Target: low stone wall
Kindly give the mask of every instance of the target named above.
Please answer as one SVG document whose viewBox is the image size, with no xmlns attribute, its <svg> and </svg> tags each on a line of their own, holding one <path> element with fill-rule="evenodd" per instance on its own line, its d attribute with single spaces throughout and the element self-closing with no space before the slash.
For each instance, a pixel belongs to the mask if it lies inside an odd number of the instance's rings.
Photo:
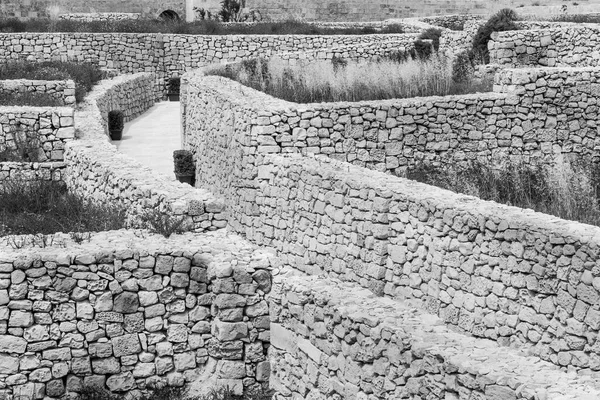
<svg viewBox="0 0 600 400">
<path fill-rule="evenodd" d="M 63 14 L 59 16 L 60 19 L 90 22 L 95 21 L 111 21 L 130 20 L 141 19 L 141 13 L 127 13 L 113 12 L 111 13 L 77 13 Z"/>
<path fill-rule="evenodd" d="M 414 41 L 415 34 L 333 35 L 222 35 L 139 34 L 123 33 L 0 33 L 0 60 L 19 60 L 42 61 L 57 60 L 95 63 L 102 67 L 118 69 L 122 73 L 133 73 L 148 72 L 155 73 L 157 90 L 162 94 L 166 87 L 168 77 L 181 75 L 185 71 L 214 63 L 240 61 L 247 58 L 258 57 L 269 57 L 278 53 L 300 52 L 320 50 L 328 47 L 345 46 L 377 43 L 381 41 L 394 41 L 408 45 Z"/>
<path fill-rule="evenodd" d="M 573 375 L 557 370 L 555 366 L 524 355 L 513 349 L 499 346 L 489 341 L 464 336 L 446 329 L 438 319 L 406 304 L 374 296 L 366 290 L 334 280 L 315 277 L 276 277 L 270 300 L 271 316 L 271 344 L 269 355 L 272 365 L 271 386 L 277 390 L 276 399 L 302 398 L 319 399 L 402 399 L 406 398 L 514 400 L 519 399 L 589 399 L 600 396 L 600 391 L 582 377 L 573 379 Z"/>
<path fill-rule="evenodd" d="M 414 41 L 419 37 L 415 33 L 414 38 L 407 40 L 395 41 L 395 40 L 353 45 L 341 46 L 335 46 L 326 48 L 303 52 L 296 51 L 278 54 L 274 57 L 292 61 L 297 60 L 310 62 L 316 60 L 330 60 L 335 57 L 350 60 L 375 60 L 384 58 L 394 52 L 404 53 L 414 49 Z"/>
<path fill-rule="evenodd" d="M 400 299 L 419 299 L 430 313 L 439 315 L 445 322 L 477 337 L 485 337 L 506 345 L 516 341 L 531 346 L 530 352 L 554 364 L 600 371 L 600 352 L 594 342 L 600 328 L 600 316 L 594 307 L 600 298 L 597 282 L 600 241 L 600 228 L 559 219 L 551 216 L 481 200 L 322 157 L 315 159 L 298 155 L 264 157 L 253 191 L 241 192 L 241 220 L 231 224 L 249 240 L 262 246 L 275 249 L 282 264 L 313 275 L 325 275 L 345 281 L 354 282 L 378 294 Z"/>
<path fill-rule="evenodd" d="M 298 152 L 304 154 L 322 154 L 357 165 L 394 174 L 402 174 L 417 163 L 454 164 L 475 160 L 499 163 L 512 159 L 538 163 L 553 163 L 557 154 L 597 158 L 595 143 L 597 137 L 595 104 L 600 95 L 595 82 L 600 76 L 600 68 L 561 69 L 541 68 L 526 72 L 515 70 L 502 71 L 496 78 L 495 92 L 455 96 L 338 103 L 296 104 L 277 99 L 223 78 L 210 76 L 204 77 L 191 73 L 185 77 L 189 99 L 184 95 L 182 99 L 183 108 L 184 146 L 196 152 L 196 161 L 204 184 L 220 193 L 214 186 L 230 187 L 228 183 L 250 165 L 255 165 L 257 154 Z M 227 154 L 237 154 L 232 160 Z"/>
<path fill-rule="evenodd" d="M 478 23 L 484 19 L 484 15 L 462 14 L 464 15 L 444 15 L 424 17 L 420 18 L 420 20 L 429 24 L 432 25 L 449 29 L 455 31 L 462 31 L 468 29 L 468 23 L 472 22 L 476 22 Z"/>
<path fill-rule="evenodd" d="M 54 81 L 32 80 L 20 79 L 18 80 L 0 80 L 0 93 L 9 94 L 14 94 L 30 92 L 33 93 L 42 93 L 50 95 L 61 102 L 63 106 L 74 106 L 76 102 L 75 95 L 75 84 L 72 80 L 62 81 Z"/>
<path fill-rule="evenodd" d="M 1 395 L 8 398 L 59 398 L 67 391 L 80 391 L 83 386 L 97 385 L 115 392 L 126 392 L 163 385 L 180 386 L 200 380 L 204 384 L 229 385 L 237 393 L 268 381 L 269 367 L 266 358 L 269 340 L 269 316 L 265 296 L 271 289 L 270 263 L 267 255 L 238 237 L 221 233 L 198 235 L 179 235 L 170 239 L 142 232 L 117 231 L 93 234 L 80 245 L 67 241 L 44 248 L 26 248 L 15 250 L 0 244 L 0 361 Z"/>
<path fill-rule="evenodd" d="M 139 73 L 137 74 L 116 77 L 107 81 L 101 86 L 99 90 L 95 90 L 86 97 L 87 104 L 94 108 L 94 112 L 101 115 L 105 135 L 109 138 L 108 125 L 108 113 L 113 110 L 122 110 L 125 122 L 131 121 L 145 112 L 162 96 L 155 91 L 155 77 L 149 73 Z"/>
<path fill-rule="evenodd" d="M 62 161 L 65 145 L 75 137 L 74 118 L 74 108 L 60 107 L 43 107 L 2 106 L 0 110 L 0 151 L 8 148 L 15 149 L 18 143 L 25 144 L 30 136 L 39 139 L 40 148 L 38 154 L 39 161 Z"/>
<path fill-rule="evenodd" d="M 192 188 L 188 185 L 173 181 L 130 158 L 118 152 L 114 146 L 108 143 L 109 139 L 106 135 L 106 113 L 111 109 L 122 109 L 129 119 L 140 114 L 152 105 L 153 97 L 151 87 L 152 83 L 149 74 L 137 74 L 130 76 L 121 76 L 96 85 L 76 114 L 77 127 L 82 133 L 82 138 L 69 144 L 66 149 L 65 160 L 67 166 L 64 176 L 70 190 L 86 198 L 104 202 L 113 202 L 126 206 L 131 214 L 138 214 L 146 211 L 162 213 L 180 219 L 184 219 L 182 229 L 198 231 L 215 230 L 227 226 L 224 203 L 205 190 Z"/>
<path fill-rule="evenodd" d="M 600 65 L 600 42 L 596 39 L 600 32 L 600 28 L 594 24 L 575 24 L 560 28 L 511 31 L 494 33 L 488 45 L 490 52 L 490 59 L 492 63 L 513 66 L 536 66 L 540 65 L 549 67 L 562 66 L 579 67 Z"/>
<path fill-rule="evenodd" d="M 66 165 L 62 162 L 32 163 L 16 162 L 2 162 L 0 165 L 0 185 L 5 181 L 59 181 L 63 180 L 63 175 Z"/>
</svg>

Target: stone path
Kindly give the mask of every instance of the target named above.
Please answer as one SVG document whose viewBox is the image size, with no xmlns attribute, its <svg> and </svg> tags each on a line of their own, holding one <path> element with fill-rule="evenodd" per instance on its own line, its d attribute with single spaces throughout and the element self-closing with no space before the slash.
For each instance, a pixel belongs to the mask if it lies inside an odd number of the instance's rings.
<svg viewBox="0 0 600 400">
<path fill-rule="evenodd" d="M 181 149 L 180 102 L 159 102 L 139 117 L 125 124 L 122 140 L 113 142 L 121 153 L 125 154 L 158 172 L 165 175 L 174 180 L 175 176 L 173 172 L 173 160 L 172 155 L 174 150 Z"/>
</svg>

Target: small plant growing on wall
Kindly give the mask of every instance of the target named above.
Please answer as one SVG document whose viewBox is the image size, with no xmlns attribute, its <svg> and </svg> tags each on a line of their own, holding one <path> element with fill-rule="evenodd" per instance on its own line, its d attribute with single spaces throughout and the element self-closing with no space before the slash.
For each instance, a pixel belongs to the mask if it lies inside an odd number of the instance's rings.
<svg viewBox="0 0 600 400">
<path fill-rule="evenodd" d="M 177 150 L 173 152 L 174 164 L 174 172 L 177 178 L 180 182 L 187 183 L 194 186 L 195 182 L 195 167 L 192 154 L 189 150 Z"/>
<path fill-rule="evenodd" d="M 122 132 L 124 127 L 124 115 L 122 111 L 118 110 L 111 110 L 108 115 L 108 127 L 111 139 L 114 140 L 121 140 L 122 136 Z"/>
</svg>

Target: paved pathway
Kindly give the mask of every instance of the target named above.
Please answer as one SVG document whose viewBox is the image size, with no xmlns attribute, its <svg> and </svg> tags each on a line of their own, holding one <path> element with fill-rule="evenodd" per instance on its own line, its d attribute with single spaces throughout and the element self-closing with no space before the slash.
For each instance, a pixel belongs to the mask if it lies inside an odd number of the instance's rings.
<svg viewBox="0 0 600 400">
<path fill-rule="evenodd" d="M 174 180 L 175 176 L 173 172 L 173 151 L 181 149 L 180 120 L 180 102 L 158 102 L 142 115 L 124 125 L 122 140 L 111 142 L 117 146 L 119 151 L 131 157 Z"/>
</svg>

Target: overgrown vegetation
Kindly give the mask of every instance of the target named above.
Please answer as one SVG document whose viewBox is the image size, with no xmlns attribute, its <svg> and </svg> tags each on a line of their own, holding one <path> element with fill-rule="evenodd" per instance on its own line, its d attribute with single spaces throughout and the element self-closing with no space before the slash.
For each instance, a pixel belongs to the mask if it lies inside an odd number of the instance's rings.
<svg viewBox="0 0 600 400">
<path fill-rule="evenodd" d="M 0 21 L 0 32 L 113 32 L 136 33 L 165 33 L 203 35 L 263 34 L 330 35 L 344 34 L 348 35 L 372 33 L 404 33 L 402 26 L 397 24 L 391 24 L 379 30 L 369 27 L 361 28 L 343 27 L 324 27 L 316 24 L 298 21 L 262 22 L 251 24 L 226 24 L 213 20 L 203 20 L 192 22 L 150 20 L 146 19 L 111 21 L 95 21 L 89 22 L 69 20 L 34 19 L 21 21 L 17 19 L 5 19 Z"/>
<path fill-rule="evenodd" d="M 495 14 L 482 26 L 477 31 L 473 39 L 470 55 L 471 60 L 475 60 L 477 58 L 482 58 L 485 63 L 489 63 L 489 59 L 488 42 L 490 41 L 492 32 L 497 32 L 515 30 L 519 29 L 515 21 L 518 21 L 518 15 L 514 10 L 506 8 L 499 11 Z"/>
<path fill-rule="evenodd" d="M 494 169 L 490 165 L 474 162 L 465 167 L 448 166 L 448 165 L 436 167 L 422 164 L 406 172 L 407 178 L 457 192 L 475 196 L 480 198 L 523 208 L 528 208 L 565 219 L 600 226 L 600 165 L 596 163 L 581 162 L 573 163 L 559 160 L 552 166 L 534 166 L 523 163 Z"/>
<path fill-rule="evenodd" d="M 414 50 L 412 53 L 413 58 L 421 58 L 421 59 L 430 57 L 434 51 L 438 51 L 439 47 L 439 43 L 442 32 L 442 30 L 438 28 L 429 28 L 420 34 L 417 39 L 414 43 Z"/>
<path fill-rule="evenodd" d="M 40 63 L 21 61 L 15 61 L 0 65 L 0 80 L 20 79 L 43 80 L 74 80 L 76 87 L 75 97 L 77 102 L 82 101 L 85 96 L 97 82 L 101 80 L 102 74 L 98 66 L 90 63 L 78 63 L 55 61 L 40 62 Z"/>
<path fill-rule="evenodd" d="M 478 82 L 470 80 L 462 82 L 453 82 L 451 67 L 443 56 L 436 54 L 427 59 L 409 59 L 399 63 L 387 60 L 362 62 L 341 60 L 335 58 L 331 61 L 319 61 L 303 65 L 289 65 L 285 61 L 274 59 L 267 60 L 261 59 L 248 60 L 234 65 L 219 66 L 209 70 L 207 74 L 223 76 L 237 81 L 245 85 L 285 100 L 302 103 L 374 100 L 423 96 L 438 96 L 491 91 L 492 82 Z"/>
<path fill-rule="evenodd" d="M 0 236 L 9 235 L 32 234 L 49 234 L 59 232 L 91 232 L 120 229 L 125 227 L 126 210 L 122 208 L 108 204 L 98 204 L 68 192 L 63 182 L 49 181 L 35 181 L 31 182 L 11 181 L 4 181 L 0 189 Z"/>
<path fill-rule="evenodd" d="M 2 92 L 0 95 L 0 106 L 22 106 L 45 107 L 56 107 L 65 105 L 60 100 L 47 93 L 37 92 L 26 92 L 12 93 Z"/>
<path fill-rule="evenodd" d="M 166 386 L 148 392 L 141 395 L 137 400 L 271 400 L 273 395 L 272 390 L 262 389 L 242 395 L 236 395 L 228 386 L 220 389 L 214 389 L 205 395 L 191 397 L 186 394 L 184 389 L 179 387 L 170 387 Z M 86 387 L 81 391 L 79 400 L 124 400 L 127 395 L 114 394 L 102 389 L 94 387 Z"/>
</svg>

